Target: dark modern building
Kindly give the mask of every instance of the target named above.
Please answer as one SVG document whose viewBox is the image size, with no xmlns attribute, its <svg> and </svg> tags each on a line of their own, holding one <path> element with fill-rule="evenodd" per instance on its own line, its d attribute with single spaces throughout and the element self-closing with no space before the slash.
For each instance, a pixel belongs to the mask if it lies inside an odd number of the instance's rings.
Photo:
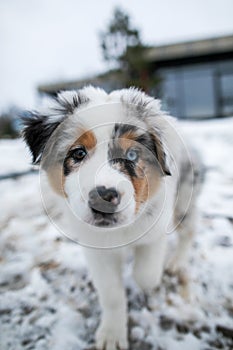
<svg viewBox="0 0 233 350">
<path fill-rule="evenodd" d="M 164 107 L 177 117 L 186 118 L 220 117 L 233 115 L 233 36 L 223 37 L 182 43 L 151 48 L 147 54 L 147 60 L 152 64 L 152 71 L 160 78 L 160 84 L 155 89 L 155 93 L 162 99 Z"/>
<path fill-rule="evenodd" d="M 162 99 L 164 109 L 168 110 L 172 114 L 180 118 L 199 118 L 222 117 L 233 115 L 233 35 L 229 36 L 173 44 L 153 47 L 146 52 L 145 59 L 148 63 L 148 69 L 150 73 L 156 77 L 159 82 L 152 90 L 151 93 Z M 86 84 L 91 84 L 100 86 L 109 91 L 115 88 L 120 88 L 121 84 L 117 77 L 117 73 L 112 72 L 90 79 L 65 83 L 48 85 L 39 87 L 39 91 L 52 94 L 59 90 L 64 89 L 79 88 Z"/>
</svg>

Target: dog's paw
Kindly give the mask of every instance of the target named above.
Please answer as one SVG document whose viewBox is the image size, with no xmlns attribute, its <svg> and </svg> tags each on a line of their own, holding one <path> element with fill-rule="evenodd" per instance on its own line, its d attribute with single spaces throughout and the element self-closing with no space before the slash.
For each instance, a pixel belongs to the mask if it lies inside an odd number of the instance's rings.
<svg viewBox="0 0 233 350">
<path fill-rule="evenodd" d="M 187 267 L 187 261 L 180 256 L 178 255 L 174 255 L 169 262 L 167 266 L 166 270 L 168 273 L 176 275 L 183 274 Z"/>
<path fill-rule="evenodd" d="M 99 350 L 127 350 L 128 348 L 127 334 L 127 330 L 126 327 L 123 327 L 119 324 L 101 324 L 97 331 L 96 336 L 96 349 Z"/>
<path fill-rule="evenodd" d="M 175 256 L 170 262 L 166 269 L 166 272 L 170 275 L 176 275 L 178 279 L 179 287 L 179 292 L 183 299 L 190 303 L 195 300 L 193 293 L 190 286 L 191 280 L 190 275 L 190 271 L 188 270 L 187 261 L 183 260 L 181 260 Z"/>
</svg>

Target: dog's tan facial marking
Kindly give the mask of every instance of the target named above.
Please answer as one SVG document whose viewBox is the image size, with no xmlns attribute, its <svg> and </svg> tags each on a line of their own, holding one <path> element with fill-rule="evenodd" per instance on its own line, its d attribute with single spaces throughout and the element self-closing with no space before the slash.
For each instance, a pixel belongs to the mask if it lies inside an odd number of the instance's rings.
<svg viewBox="0 0 233 350">
<path fill-rule="evenodd" d="M 148 182 L 146 177 L 145 174 L 143 176 L 131 177 L 131 179 L 134 189 L 134 195 L 136 204 L 136 208 L 135 210 L 137 213 L 139 209 L 141 204 L 143 204 L 148 198 Z M 141 172 L 141 168 L 137 169 Z"/>
<path fill-rule="evenodd" d="M 64 197 L 68 197 L 67 196 L 64 189 L 64 185 L 65 179 L 63 171 L 63 167 L 60 165 L 50 167 L 47 171 L 47 175 L 49 183 L 53 190 L 59 195 Z"/>
<path fill-rule="evenodd" d="M 78 169 L 81 163 L 95 147 L 97 142 L 96 138 L 93 132 L 89 130 L 82 133 L 82 134 L 71 146 L 64 161 L 64 175 L 66 176 L 70 174 L 74 170 Z"/>
<path fill-rule="evenodd" d="M 64 187 L 66 175 L 68 175 L 72 170 L 77 169 L 77 168 L 79 164 L 71 157 L 67 157 L 64 162 L 64 166 L 57 164 L 52 166 L 47 169 L 47 174 L 48 180 L 52 188 L 55 192 L 61 196 L 65 197 L 67 196 L 65 192 Z M 89 153 L 95 146 L 96 144 L 96 139 L 94 134 L 90 131 L 86 131 L 72 144 L 68 152 L 68 153 L 73 150 L 80 146 L 84 147 Z M 64 171 L 66 168 L 66 172 Z"/>
<path fill-rule="evenodd" d="M 134 147 L 137 148 L 137 142 L 135 142 L 136 136 L 136 134 L 132 133 L 128 134 L 125 134 L 121 136 L 122 137 L 118 139 L 118 143 L 122 150 L 126 153 L 127 150 Z"/>
<path fill-rule="evenodd" d="M 150 164 L 148 164 L 143 160 L 141 158 L 135 168 L 136 177 L 131 177 L 131 180 L 134 187 L 136 206 L 136 211 L 137 213 L 140 207 L 140 206 L 148 200 L 155 194 L 159 187 L 161 181 L 161 177 L 156 167 Z"/>
<path fill-rule="evenodd" d="M 70 149 L 74 149 L 77 146 L 81 145 L 85 147 L 88 151 L 92 150 L 96 145 L 96 138 L 93 132 L 89 130 L 90 131 L 87 131 L 83 132 L 81 136 L 74 142 L 70 148 Z"/>
<path fill-rule="evenodd" d="M 137 130 L 132 129 L 134 130 L 129 130 L 122 134 L 119 138 L 119 140 L 123 139 L 124 140 L 131 140 L 135 141 L 137 139 L 138 135 L 136 131 Z"/>
</svg>

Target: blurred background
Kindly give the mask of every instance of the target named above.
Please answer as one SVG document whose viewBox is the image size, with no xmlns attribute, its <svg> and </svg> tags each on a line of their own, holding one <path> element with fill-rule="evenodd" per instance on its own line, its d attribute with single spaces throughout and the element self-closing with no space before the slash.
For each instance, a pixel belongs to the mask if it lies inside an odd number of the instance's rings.
<svg viewBox="0 0 233 350">
<path fill-rule="evenodd" d="M 54 94 L 61 89 L 76 89 L 88 84 L 100 86 L 108 91 L 130 85 L 137 86 L 163 100 L 163 107 L 179 118 L 203 118 L 228 116 L 233 114 L 233 2 L 229 0 L 212 0 L 189 2 L 182 0 L 175 1 L 170 0 L 158 1 L 146 0 L 142 2 L 128 1 L 100 0 L 97 5 L 89 0 L 82 2 L 75 0 L 32 0 L 0 1 L 0 90 L 1 136 L 16 136 L 18 125 L 14 118 L 18 111 L 37 107 L 44 94 Z"/>
<path fill-rule="evenodd" d="M 20 136 L 19 114 L 27 115 L 27 110 L 39 108 L 45 96 L 54 96 L 59 90 L 80 88 L 87 84 L 102 87 L 108 91 L 133 85 L 162 100 L 163 108 L 179 119 L 180 128 L 201 155 L 205 170 L 205 183 L 198 202 L 200 214 L 197 224 L 197 232 L 189 263 L 191 299 L 182 298 L 181 284 L 177 276 L 164 275 L 161 287 L 157 292 L 154 299 L 146 298 L 136 285 L 131 276 L 132 262 L 126 266 L 124 277 L 129 303 L 129 330 L 130 350 L 198 350 L 233 349 L 233 291 L 232 287 L 233 275 L 233 174 L 233 0 L 161 0 L 126 1 L 100 0 L 96 2 L 88 0 L 0 0 L 0 223 L 0 350 L 94 350 L 94 334 L 100 318 L 100 312 L 97 295 L 91 281 L 81 247 L 66 239 L 48 219 L 42 204 L 38 172 L 32 168 L 30 153 Z"/>
</svg>

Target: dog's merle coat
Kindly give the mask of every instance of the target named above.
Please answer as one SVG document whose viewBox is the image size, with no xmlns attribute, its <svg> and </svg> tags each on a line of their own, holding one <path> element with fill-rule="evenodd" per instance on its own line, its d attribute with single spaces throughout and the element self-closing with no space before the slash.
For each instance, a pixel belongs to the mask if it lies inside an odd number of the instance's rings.
<svg viewBox="0 0 233 350">
<path fill-rule="evenodd" d="M 134 277 L 139 286 L 146 291 L 154 289 L 159 285 L 165 264 L 167 233 L 172 233 L 176 228 L 179 232 L 178 246 L 171 264 L 173 270 L 186 267 L 188 251 L 192 241 L 196 219 L 195 201 L 200 187 L 199 159 L 195 152 L 189 151 L 180 135 L 175 121 L 160 109 L 160 102 L 135 89 L 124 89 L 107 94 L 101 89 L 88 87 L 78 91 L 61 92 L 44 112 L 32 112 L 28 118 L 24 118 L 25 127 L 23 135 L 32 153 L 34 163 L 39 163 L 46 173 L 52 189 L 69 205 L 64 212 L 68 219 L 71 229 L 68 236 L 84 245 L 100 249 L 85 249 L 88 262 L 99 297 L 102 310 L 102 320 L 96 335 L 96 344 L 98 349 L 115 350 L 119 348 L 127 348 L 127 305 L 121 275 L 122 261 L 129 242 L 134 252 Z M 115 250 L 106 248 L 119 247 Z"/>
</svg>

